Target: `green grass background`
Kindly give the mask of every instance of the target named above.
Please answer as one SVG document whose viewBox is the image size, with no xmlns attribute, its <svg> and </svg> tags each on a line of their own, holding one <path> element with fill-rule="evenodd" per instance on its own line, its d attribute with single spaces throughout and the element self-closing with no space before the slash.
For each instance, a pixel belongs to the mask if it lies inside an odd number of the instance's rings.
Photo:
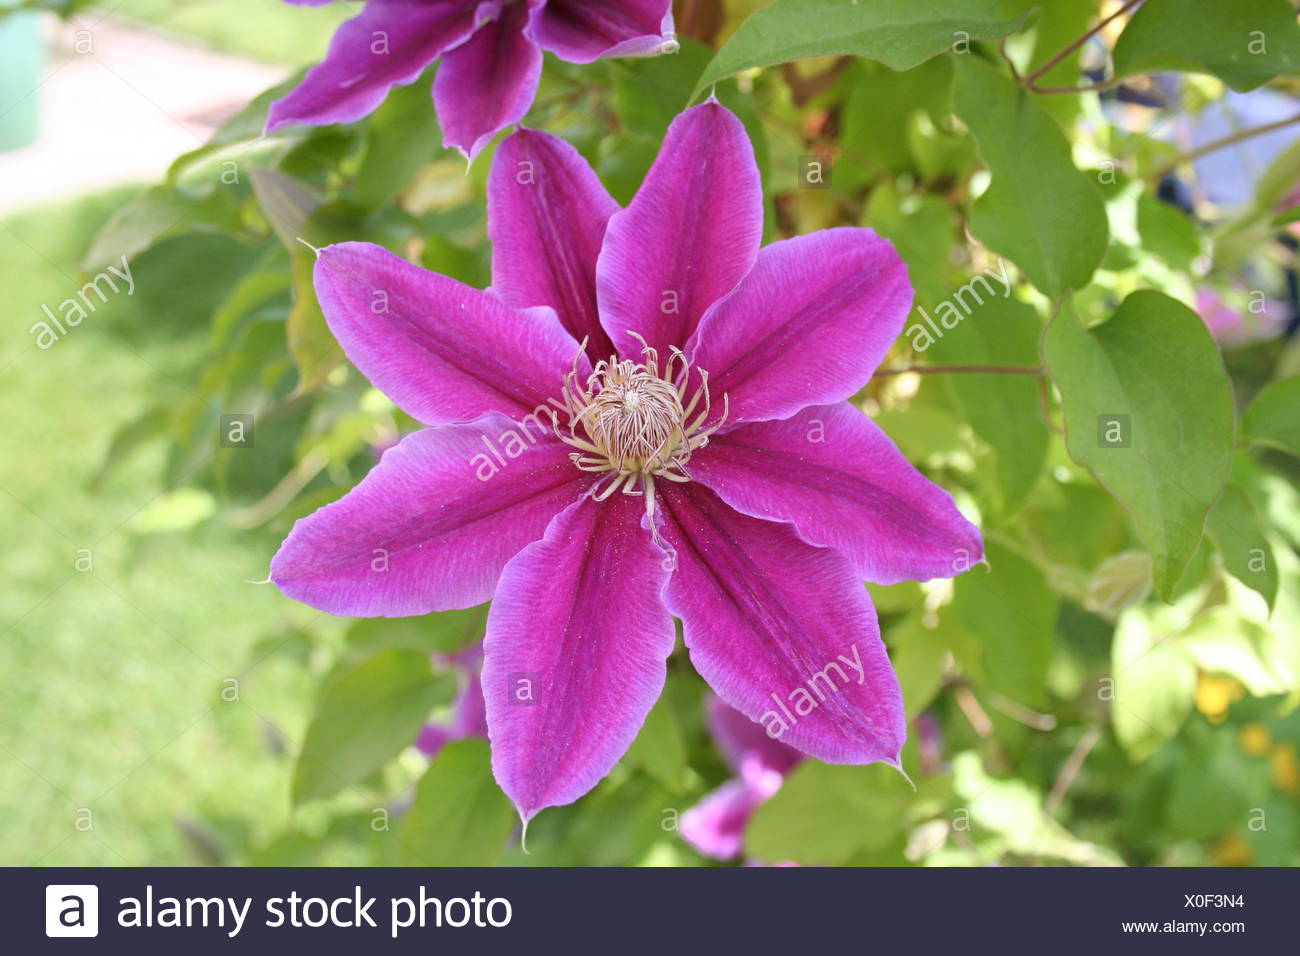
<svg viewBox="0 0 1300 956">
<path fill-rule="evenodd" d="M 121 467 L 95 494 L 86 490 L 119 426 L 141 412 L 162 388 L 180 394 L 197 367 L 206 333 L 207 303 L 148 299 L 147 272 L 184 267 L 188 260 L 215 267 L 238 251 L 173 244 L 135 262 L 137 295 L 114 299 L 46 351 L 37 349 L 30 327 L 81 286 L 75 268 L 96 228 L 132 191 L 123 189 L 0 218 L 0 318 L 0 711 L 0 863 L 56 865 L 180 864 L 217 858 L 225 820 L 242 845 L 280 829 L 288 814 L 288 761 L 307 718 L 311 689 L 292 630 L 309 618 L 268 587 L 242 583 L 265 576 L 274 536 L 232 530 L 215 517 L 203 518 L 189 534 L 179 529 L 203 516 L 184 500 L 158 497 L 163 447 L 151 446 Z M 221 49 L 287 65 L 309 62 L 323 50 L 333 24 L 356 9 L 350 3 L 311 11 L 266 0 L 128 0 L 101 10 L 145 21 Z M 227 677 L 239 680 L 239 701 L 223 701 L 219 694 Z M 90 548 L 94 571 L 77 571 L 78 550 Z"/>
</svg>

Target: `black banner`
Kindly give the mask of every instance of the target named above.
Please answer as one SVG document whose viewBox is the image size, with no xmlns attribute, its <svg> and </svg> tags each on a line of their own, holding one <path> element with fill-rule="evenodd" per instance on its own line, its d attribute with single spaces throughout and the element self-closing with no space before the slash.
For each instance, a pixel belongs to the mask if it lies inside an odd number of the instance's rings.
<svg viewBox="0 0 1300 956">
<path fill-rule="evenodd" d="M 519 952 L 522 947 L 645 952 L 709 946 L 799 952 L 830 944 L 851 944 L 856 952 L 901 945 L 925 953 L 943 945 L 1060 949 L 1099 946 L 1123 952 L 1292 950 L 1296 942 L 1298 877 L 1293 870 L 1115 869 L 929 869 L 863 870 L 794 868 L 570 870 L 514 869 L 9 869 L 1 870 L 7 952 L 96 952 L 97 948 L 142 953 L 272 952 L 285 945 L 314 947 L 323 952 L 353 951 L 357 945 L 412 952 L 451 946 L 458 953 Z"/>
</svg>

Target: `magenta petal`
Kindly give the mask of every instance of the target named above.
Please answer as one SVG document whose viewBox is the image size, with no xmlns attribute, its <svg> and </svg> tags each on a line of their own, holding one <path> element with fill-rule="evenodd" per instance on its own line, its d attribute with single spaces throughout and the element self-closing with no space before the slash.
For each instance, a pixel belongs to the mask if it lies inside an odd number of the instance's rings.
<svg viewBox="0 0 1300 956">
<path fill-rule="evenodd" d="M 533 100 L 541 73 L 542 52 L 525 31 L 537 0 L 507 4 L 496 19 L 480 27 L 468 41 L 445 54 L 434 79 L 433 96 L 439 120 L 444 132 L 444 146 L 457 148 L 472 160 L 497 131 L 521 119 Z"/>
<path fill-rule="evenodd" d="M 714 490 L 727 503 L 748 515 L 792 523 L 797 534 L 810 544 L 836 548 L 849 558 L 860 578 L 882 584 L 952 576 L 970 568 L 983 557 L 981 532 L 961 515 L 947 492 L 922 476 L 867 416 L 848 403 L 807 408 L 786 421 L 752 423 L 714 436 L 707 447 L 689 464 L 693 478 Z"/>
<path fill-rule="evenodd" d="M 669 609 L 683 621 L 684 639 L 695 668 L 723 700 L 763 726 L 769 736 L 825 762 L 855 764 L 881 761 L 896 764 L 906 733 L 900 690 L 879 635 L 874 608 L 848 561 L 835 550 L 814 548 L 800 540 L 787 525 L 758 520 L 736 512 L 700 484 L 676 485 L 663 495 L 664 535 L 677 553 L 677 566 L 666 592 Z"/>
<path fill-rule="evenodd" d="M 542 808 L 570 803 L 583 795 L 606 775 L 630 745 L 662 689 L 666 674 L 666 660 L 674 644 L 674 626 L 660 596 L 667 573 L 664 556 L 642 527 L 644 500 L 617 494 L 605 502 L 582 500 L 556 517 L 543 538 L 526 548 L 505 568 L 488 617 L 483 682 L 495 778 L 526 820 Z"/>
<path fill-rule="evenodd" d="M 699 803 L 682 814 L 680 828 L 681 836 L 703 855 L 720 860 L 735 859 L 742 852 L 746 826 L 754 811 L 768 796 L 743 780 L 735 779 L 726 782 L 703 798 Z"/>
<path fill-rule="evenodd" d="M 638 56 L 653 55 L 674 50 L 671 0 L 548 0 L 533 26 L 534 36 L 541 47 L 570 62 L 587 63 L 603 56 Z"/>
<path fill-rule="evenodd" d="M 267 133 L 296 122 L 318 125 L 358 120 L 379 105 L 393 86 L 411 83 L 444 51 L 466 40 L 474 29 L 476 3 L 460 0 L 369 0 L 360 14 L 339 26 L 324 60 L 308 72 L 300 85 L 272 105 L 268 114 Z"/>
<path fill-rule="evenodd" d="M 589 356 L 608 358 L 613 349 L 598 317 L 596 301 L 596 265 L 609 217 L 620 209 L 583 158 L 565 141 L 546 133 L 522 129 L 506 138 L 496 150 L 488 183 L 488 230 L 493 246 L 493 290 L 512 307 L 547 306 L 554 308 L 564 328 L 580 341 L 586 339 Z"/>
<path fill-rule="evenodd" d="M 534 412 L 550 399 L 559 400 L 563 375 L 571 369 L 579 345 L 564 331 L 550 308 L 518 310 L 505 305 L 495 296 L 418 267 L 373 244 L 352 242 L 326 247 L 318 256 L 314 276 L 316 292 L 330 328 L 354 366 L 408 414 L 429 425 L 471 420 L 490 410 L 521 418 Z M 543 410 L 534 417 L 544 425 L 550 420 Z M 582 356 L 579 371 L 589 368 Z"/>
<path fill-rule="evenodd" d="M 539 437 L 497 414 L 467 424 L 440 426 L 413 433 L 385 453 L 379 464 L 346 496 L 297 521 L 271 563 L 271 579 L 286 596 L 333 614 L 351 616 L 406 616 L 477 605 L 489 599 L 503 567 L 521 549 L 541 536 L 551 519 L 580 496 L 591 480 L 572 467 L 568 447 L 548 436 Z"/>
<path fill-rule="evenodd" d="M 708 371 L 713 395 L 729 395 L 731 422 L 784 418 L 811 404 L 824 404 L 849 398 L 863 386 L 900 332 L 913 295 L 905 266 L 888 242 L 866 228 L 835 228 L 776 242 L 762 249 L 753 268 L 733 293 L 715 304 L 703 318 L 687 351 L 699 368 Z"/>
<path fill-rule="evenodd" d="M 630 333 L 638 333 L 664 357 L 669 347 L 684 347 L 704 312 L 748 273 L 758 252 L 762 229 L 762 189 L 751 145 L 740 120 L 717 102 L 708 102 L 685 111 L 673 121 L 658 155 L 630 206 L 611 217 L 597 268 L 597 287 L 602 323 L 623 356 L 638 357 L 642 346 Z"/>
</svg>

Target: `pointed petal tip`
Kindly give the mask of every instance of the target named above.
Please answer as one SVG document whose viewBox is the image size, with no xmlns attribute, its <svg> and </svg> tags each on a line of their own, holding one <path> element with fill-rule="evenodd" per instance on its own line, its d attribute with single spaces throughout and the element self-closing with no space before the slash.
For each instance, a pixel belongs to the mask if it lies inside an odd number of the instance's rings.
<svg viewBox="0 0 1300 956">
<path fill-rule="evenodd" d="M 529 823 L 538 811 L 535 810 L 531 813 L 526 814 L 522 809 L 517 807 L 516 810 L 520 817 L 521 822 L 520 845 L 522 852 L 526 855 L 531 855 L 527 847 L 527 834 Z"/>
<path fill-rule="evenodd" d="M 883 761 L 889 766 L 898 772 L 909 786 L 914 793 L 917 792 L 917 786 L 904 769 L 902 765 L 901 755 L 891 760 Z"/>
</svg>

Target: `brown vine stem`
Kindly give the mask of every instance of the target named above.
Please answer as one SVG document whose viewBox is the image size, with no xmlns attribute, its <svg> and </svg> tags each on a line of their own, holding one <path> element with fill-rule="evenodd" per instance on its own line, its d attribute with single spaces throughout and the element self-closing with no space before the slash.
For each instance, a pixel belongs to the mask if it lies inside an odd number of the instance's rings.
<svg viewBox="0 0 1300 956">
<path fill-rule="evenodd" d="M 941 374 L 958 373 L 981 374 L 1003 374 L 1044 375 L 1044 369 L 1039 366 L 958 365 L 936 366 L 913 366 L 898 368 L 877 370 L 874 374 L 878 376 L 887 376 L 911 373 L 924 374 Z"/>
<path fill-rule="evenodd" d="M 1077 38 L 1034 70 L 1021 79 L 1027 86 L 1034 88 L 1034 81 L 1049 71 L 1117 18 L 1140 4 L 1143 0 L 1129 0 L 1113 13 L 1100 21 L 1093 27 Z M 1095 87 L 1073 88 L 1055 88 L 1035 89 L 1036 92 L 1073 91 L 1077 92 Z"/>
<path fill-rule="evenodd" d="M 1223 138 L 1213 141 L 1179 156 L 1155 169 L 1145 177 L 1150 182 L 1155 182 L 1178 167 L 1209 153 L 1249 138 L 1300 122 L 1300 112 L 1294 116 L 1259 126 L 1243 129 Z"/>
<path fill-rule="evenodd" d="M 1093 726 L 1081 738 L 1067 759 L 1060 772 L 1045 805 L 1045 814 L 1049 817 L 1053 816 L 1074 782 L 1086 758 L 1101 737 L 1101 731 Z"/>
</svg>

